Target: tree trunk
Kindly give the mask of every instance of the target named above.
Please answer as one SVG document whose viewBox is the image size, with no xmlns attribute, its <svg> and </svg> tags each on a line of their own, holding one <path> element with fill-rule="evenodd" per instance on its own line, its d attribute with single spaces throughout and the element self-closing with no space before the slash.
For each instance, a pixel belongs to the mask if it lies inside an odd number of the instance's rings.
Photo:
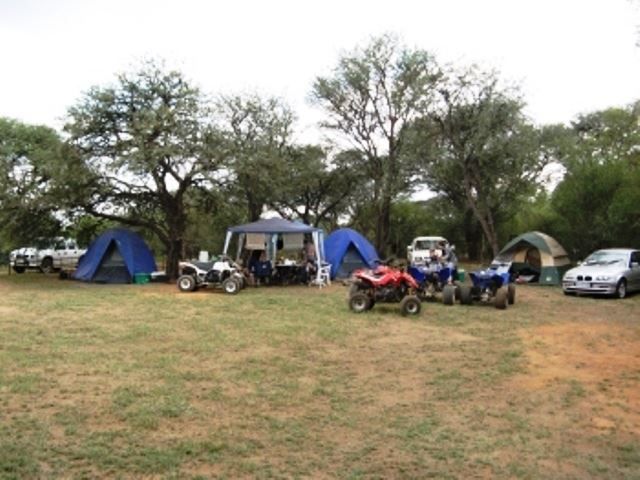
<svg viewBox="0 0 640 480">
<path fill-rule="evenodd" d="M 384 195 L 380 201 L 377 210 L 378 216 L 376 226 L 376 248 L 379 255 L 383 258 L 385 258 L 388 252 L 390 221 L 391 199 L 388 195 Z"/>
<path fill-rule="evenodd" d="M 468 204 L 476 218 L 479 222 L 483 231 L 484 235 L 490 246 L 494 257 L 498 254 L 499 250 L 498 242 L 492 215 L 490 209 L 485 208 L 483 212 L 479 205 L 478 199 L 474 198 L 474 184 L 471 180 L 468 173 L 465 171 L 464 181 L 465 193 Z"/>
<path fill-rule="evenodd" d="M 170 240 L 166 246 L 167 250 L 167 263 L 165 269 L 166 274 L 170 280 L 175 280 L 178 278 L 179 270 L 179 264 L 183 247 L 183 242 L 181 238 Z"/>
<path fill-rule="evenodd" d="M 249 195 L 247 198 L 247 205 L 248 209 L 247 211 L 249 219 L 249 222 L 254 222 L 259 220 L 261 216 L 263 207 L 262 203 L 255 200 L 253 196 Z"/>
<path fill-rule="evenodd" d="M 478 229 L 479 224 L 473 213 L 473 211 L 465 207 L 464 219 L 463 223 L 464 237 L 466 245 L 466 250 L 467 256 L 470 261 L 478 261 L 481 257 L 481 246 L 479 240 L 482 235 L 482 231 Z"/>
</svg>

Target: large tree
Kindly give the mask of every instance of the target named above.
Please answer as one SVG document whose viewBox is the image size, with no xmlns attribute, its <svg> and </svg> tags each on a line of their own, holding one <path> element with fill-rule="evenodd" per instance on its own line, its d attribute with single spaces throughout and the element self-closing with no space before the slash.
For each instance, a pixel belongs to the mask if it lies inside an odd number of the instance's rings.
<svg viewBox="0 0 640 480">
<path fill-rule="evenodd" d="M 61 167 L 64 162 L 63 145 L 57 133 L 48 127 L 28 125 L 11 119 L 0 118 L 0 243 L 8 248 L 33 242 L 37 237 L 50 237 L 60 233 L 61 224 L 57 216 L 58 206 L 52 195 L 53 176 Z"/>
<path fill-rule="evenodd" d="M 362 174 L 372 181 L 372 197 L 377 221 L 375 244 L 379 252 L 386 252 L 388 245 L 391 207 L 393 199 L 408 189 L 416 173 L 415 168 L 402 154 L 404 146 L 404 126 L 425 112 L 431 101 L 432 95 L 440 77 L 440 71 L 433 57 L 427 51 L 407 49 L 391 36 L 375 38 L 366 46 L 341 58 L 330 76 L 317 78 L 313 86 L 312 99 L 327 111 L 329 119 L 322 125 L 338 132 L 351 143 L 352 147 L 361 152 L 363 161 L 359 165 Z"/>
<path fill-rule="evenodd" d="M 210 111 L 200 91 L 188 82 L 180 72 L 167 70 L 153 62 L 147 62 L 138 71 L 118 75 L 116 85 L 92 88 L 76 106 L 70 109 L 65 129 L 69 136 L 69 140 L 85 168 L 73 190 L 79 193 L 72 196 L 73 203 L 80 204 L 88 212 L 96 216 L 144 228 L 154 233 L 165 247 L 167 256 L 166 272 L 171 277 L 176 277 L 187 226 L 186 199 L 194 189 L 208 186 L 213 173 L 220 165 L 220 138 L 212 124 Z"/>
<path fill-rule="evenodd" d="M 349 203 L 357 189 L 354 183 L 358 180 L 349 166 L 340 161 L 341 155 L 337 157 L 336 161 L 330 161 L 325 150 L 316 146 L 291 147 L 287 156 L 287 170 L 286 181 L 281 185 L 276 199 L 272 201 L 270 206 L 285 218 L 297 218 L 308 224 L 316 226 L 323 225 L 330 230 L 337 225 L 339 216 L 345 213 Z"/>
<path fill-rule="evenodd" d="M 498 253 L 500 244 L 499 235 L 500 224 L 512 216 L 519 200 L 535 192 L 536 180 L 547 159 L 539 151 L 540 133 L 528 123 L 522 112 L 523 104 L 515 93 L 500 87 L 497 75 L 471 68 L 462 72 L 450 72 L 446 82 L 440 87 L 438 107 L 428 116 L 415 123 L 410 130 L 416 154 L 426 162 L 425 176 L 426 184 L 433 190 L 449 197 L 452 202 L 462 208 L 468 208 L 480 226 L 493 255 Z"/>
<path fill-rule="evenodd" d="M 228 184 L 231 194 L 240 199 L 245 205 L 249 222 L 258 220 L 266 205 L 276 200 L 280 187 L 286 180 L 288 174 L 287 163 L 288 150 L 291 140 L 291 130 L 294 120 L 293 111 L 281 100 L 274 97 L 263 98 L 255 94 L 245 95 L 221 96 L 217 103 L 217 107 L 221 129 L 224 133 L 226 148 L 229 158 L 228 164 L 230 175 Z"/>
</svg>

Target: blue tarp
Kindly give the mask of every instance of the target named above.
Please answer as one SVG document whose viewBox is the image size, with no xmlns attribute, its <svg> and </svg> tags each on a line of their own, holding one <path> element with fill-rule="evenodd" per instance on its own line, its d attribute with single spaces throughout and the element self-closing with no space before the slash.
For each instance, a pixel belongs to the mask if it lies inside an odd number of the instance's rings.
<svg viewBox="0 0 640 480">
<path fill-rule="evenodd" d="M 332 265 L 331 270 L 331 277 L 336 279 L 336 276 L 347 276 L 352 272 L 348 272 L 360 262 L 360 267 L 374 268 L 379 261 L 379 257 L 375 249 L 371 243 L 357 231 L 348 228 L 344 228 L 335 231 L 326 237 L 324 244 L 326 261 Z M 349 259 L 349 269 L 342 268 L 346 259 Z"/>
<path fill-rule="evenodd" d="M 130 282 L 137 273 L 150 273 L 156 271 L 156 263 L 150 250 L 142 238 L 134 232 L 124 229 L 111 229 L 106 231 L 94 241 L 80 261 L 72 278 L 84 281 L 98 281 L 108 283 L 117 283 Z"/>
</svg>

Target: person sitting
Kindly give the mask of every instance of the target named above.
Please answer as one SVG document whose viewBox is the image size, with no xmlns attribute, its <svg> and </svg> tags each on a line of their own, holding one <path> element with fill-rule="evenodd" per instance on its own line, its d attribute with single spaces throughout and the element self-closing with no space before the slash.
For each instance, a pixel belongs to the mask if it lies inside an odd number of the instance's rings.
<svg viewBox="0 0 640 480">
<path fill-rule="evenodd" d="M 451 284 L 453 281 L 453 273 L 457 268 L 457 257 L 455 253 L 455 246 L 450 245 L 444 242 L 440 242 L 440 247 L 443 253 L 441 259 L 442 264 L 449 269 L 449 273 L 448 284 Z"/>
<path fill-rule="evenodd" d="M 249 264 L 249 273 L 252 284 L 256 286 L 262 282 L 268 283 L 272 273 L 271 262 L 266 259 L 266 251 L 254 251 Z"/>
</svg>

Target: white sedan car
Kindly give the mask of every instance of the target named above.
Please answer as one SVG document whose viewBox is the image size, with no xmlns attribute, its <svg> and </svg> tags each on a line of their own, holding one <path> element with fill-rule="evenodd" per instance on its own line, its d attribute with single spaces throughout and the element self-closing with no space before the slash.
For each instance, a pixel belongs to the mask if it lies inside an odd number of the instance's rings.
<svg viewBox="0 0 640 480">
<path fill-rule="evenodd" d="M 624 298 L 629 292 L 640 290 L 640 250 L 626 249 L 604 249 L 595 251 L 584 260 L 578 267 L 569 270 L 563 275 L 562 286 L 565 294 L 597 294 L 612 295 L 618 298 Z"/>
</svg>

